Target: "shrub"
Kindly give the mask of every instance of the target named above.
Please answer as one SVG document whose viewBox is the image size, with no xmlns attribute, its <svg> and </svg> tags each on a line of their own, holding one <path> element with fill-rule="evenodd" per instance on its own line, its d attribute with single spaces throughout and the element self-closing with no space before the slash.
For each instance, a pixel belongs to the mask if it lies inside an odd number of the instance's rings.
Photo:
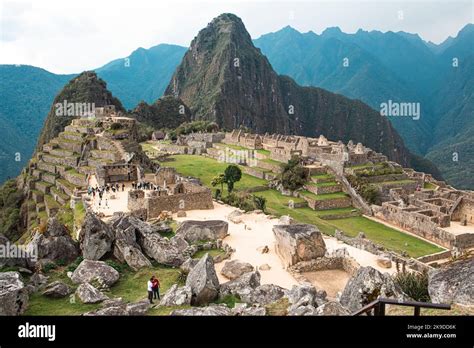
<svg viewBox="0 0 474 348">
<path fill-rule="evenodd" d="M 42 269 L 44 273 L 47 273 L 51 271 L 52 270 L 56 269 L 59 266 L 55 263 L 53 262 L 49 262 L 45 264 Z"/>
<path fill-rule="evenodd" d="M 254 203 L 256 208 L 265 212 L 266 204 L 266 198 L 261 196 L 254 195 L 253 198 Z"/>
<path fill-rule="evenodd" d="M 413 272 L 403 271 L 397 273 L 394 279 L 395 283 L 399 285 L 403 292 L 409 296 L 415 301 L 428 302 L 430 301 L 430 298 L 428 290 L 428 272 L 425 271 L 421 273 Z"/>
<path fill-rule="evenodd" d="M 77 258 L 71 263 L 70 263 L 66 269 L 66 272 L 74 272 L 79 265 L 83 260 L 83 258 L 84 257 L 80 256 Z"/>
</svg>

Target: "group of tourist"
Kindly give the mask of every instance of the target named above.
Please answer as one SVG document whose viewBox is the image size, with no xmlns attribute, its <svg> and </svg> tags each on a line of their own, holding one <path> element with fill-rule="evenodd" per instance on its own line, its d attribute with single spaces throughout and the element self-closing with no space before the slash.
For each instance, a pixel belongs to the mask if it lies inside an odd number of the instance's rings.
<svg viewBox="0 0 474 348">
<path fill-rule="evenodd" d="M 87 190 L 88 195 L 93 197 L 94 200 L 98 195 L 98 205 L 99 209 L 102 205 L 102 201 L 104 198 L 104 207 L 107 208 L 109 207 L 108 202 L 108 197 L 106 197 L 106 194 L 114 193 L 122 191 L 123 193 L 125 190 L 125 185 L 123 182 L 121 185 L 117 183 L 113 184 L 109 184 L 98 186 L 89 186 Z"/>
<path fill-rule="evenodd" d="M 152 190 L 156 191 L 160 189 L 160 187 L 159 186 L 149 182 L 141 182 L 137 183 L 132 183 L 132 188 L 136 190 Z"/>
</svg>

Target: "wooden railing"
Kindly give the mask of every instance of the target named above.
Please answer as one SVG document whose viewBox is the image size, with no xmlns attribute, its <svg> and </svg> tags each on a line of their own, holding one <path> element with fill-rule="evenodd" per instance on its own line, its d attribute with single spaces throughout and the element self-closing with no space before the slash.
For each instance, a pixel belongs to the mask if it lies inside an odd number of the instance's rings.
<svg viewBox="0 0 474 348">
<path fill-rule="evenodd" d="M 351 315 L 356 316 L 373 311 L 373 316 L 385 316 L 385 308 L 387 304 L 390 305 L 414 307 L 414 316 L 420 316 L 420 308 L 430 308 L 446 310 L 450 310 L 452 306 L 445 304 L 439 304 L 423 302 L 411 301 L 400 301 L 392 299 L 379 298 L 360 309 Z"/>
</svg>

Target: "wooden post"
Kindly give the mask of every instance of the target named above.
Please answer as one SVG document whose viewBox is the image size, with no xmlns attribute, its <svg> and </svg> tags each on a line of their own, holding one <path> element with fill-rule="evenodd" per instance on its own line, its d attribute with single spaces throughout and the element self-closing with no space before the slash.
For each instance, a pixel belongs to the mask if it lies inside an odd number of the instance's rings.
<svg viewBox="0 0 474 348">
<path fill-rule="evenodd" d="M 420 316 L 420 308 L 419 306 L 415 306 L 414 309 L 414 316 Z"/>
</svg>

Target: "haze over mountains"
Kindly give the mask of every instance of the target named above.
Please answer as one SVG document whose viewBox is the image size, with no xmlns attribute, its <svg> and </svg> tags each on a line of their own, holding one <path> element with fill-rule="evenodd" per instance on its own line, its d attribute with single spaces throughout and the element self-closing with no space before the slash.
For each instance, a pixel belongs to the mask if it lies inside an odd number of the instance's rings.
<svg viewBox="0 0 474 348">
<path fill-rule="evenodd" d="M 470 23 L 456 36 L 439 45 L 425 42 L 416 35 L 404 33 L 358 31 L 354 34 L 346 34 L 335 28 L 328 29 L 320 35 L 299 32 L 289 27 L 261 37 L 253 42 L 269 60 L 261 56 L 251 45 L 250 37 L 239 37 L 237 41 L 243 45 L 235 52 L 219 47 L 207 47 L 205 42 L 198 46 L 211 50 L 213 55 L 201 55 L 208 67 L 193 66 L 193 78 L 200 80 L 202 73 L 225 77 L 225 81 L 214 80 L 200 81 L 211 84 L 205 88 L 200 86 L 201 91 L 220 93 L 217 87 L 224 88 L 225 101 L 213 94 L 210 101 L 197 96 L 188 75 L 185 82 L 179 79 L 191 65 L 191 60 L 185 56 L 186 48 L 173 45 L 160 45 L 147 49 L 139 48 L 126 59 L 117 59 L 96 70 L 99 76 L 107 82 L 107 88 L 130 110 L 143 100 L 150 104 L 161 96 L 175 72 L 178 90 L 168 87 L 168 94 L 177 93 L 198 117 L 207 118 L 215 110 L 226 127 L 242 124 L 257 129 L 298 132 L 298 126 L 305 132 L 308 125 L 324 130 L 326 136 L 352 136 L 370 126 L 369 122 L 360 129 L 354 128 L 354 134 L 337 129 L 333 125 L 322 122 L 320 117 L 312 119 L 310 115 L 333 112 L 330 108 L 321 108 L 315 101 L 326 98 L 329 92 L 319 89 L 307 90 L 297 86 L 289 79 L 272 75 L 271 68 L 275 69 L 276 73 L 288 75 L 301 85 L 318 87 L 363 101 L 379 112 L 381 103 L 387 101 L 420 102 L 422 115 L 418 121 L 408 117 L 388 117 L 411 151 L 431 159 L 441 170 L 448 182 L 461 188 L 474 188 L 474 135 L 473 100 L 474 26 Z M 56 75 L 35 67 L 5 65 L 0 66 L 2 102 L 0 110 L 0 124 L 3 129 L 0 155 L 6 164 L 0 174 L 0 180 L 16 175 L 31 155 L 43 123 L 55 96 L 74 75 Z M 278 110 L 266 110 L 262 106 L 244 102 L 247 94 L 260 93 L 245 83 L 256 76 L 265 76 L 264 82 L 277 89 L 274 95 L 281 99 Z M 252 70 L 252 76 L 246 76 L 246 69 L 229 78 L 228 71 L 212 71 L 213 67 L 227 68 L 207 60 L 222 58 L 235 53 L 242 54 L 241 63 Z M 299 111 L 304 110 L 303 122 L 283 117 L 291 103 Z M 376 149 L 377 132 L 382 129 L 377 123 L 385 118 L 372 116 L 376 124 L 372 133 L 374 137 L 365 144 Z M 284 99 L 288 93 L 298 97 L 298 103 Z M 234 115 L 239 109 L 244 111 L 240 120 L 234 120 Z M 21 162 L 13 162 L 15 152 L 21 152 Z M 257 94 L 259 100 L 267 100 L 273 96 Z M 452 61 L 455 56 L 460 65 L 453 68 Z M 306 109 L 307 103 L 316 105 L 316 109 Z M 458 161 L 453 161 L 453 152 L 458 152 Z M 361 113 L 369 113 L 360 102 Z M 269 118 L 273 111 L 278 122 Z M 348 57 L 348 66 L 342 65 Z M 184 61 L 176 71 L 184 55 Z M 333 106 L 343 105 L 338 101 Z M 263 110 L 265 115 L 257 116 Z"/>
</svg>

